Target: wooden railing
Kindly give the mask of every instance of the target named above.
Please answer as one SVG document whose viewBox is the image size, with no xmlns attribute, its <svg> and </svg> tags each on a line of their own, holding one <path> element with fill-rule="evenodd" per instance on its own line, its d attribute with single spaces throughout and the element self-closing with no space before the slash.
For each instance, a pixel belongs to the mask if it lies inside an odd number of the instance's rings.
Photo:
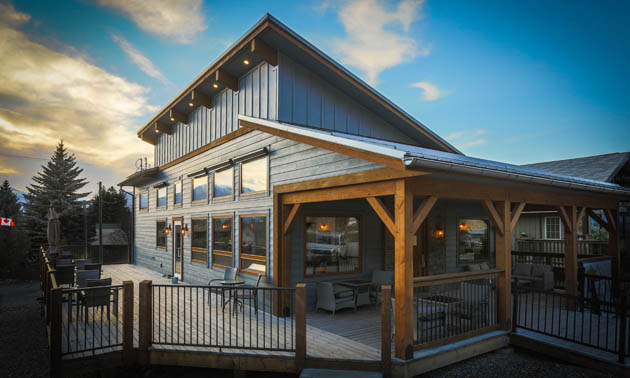
<svg viewBox="0 0 630 378">
<path fill-rule="evenodd" d="M 556 253 L 560 254 L 564 253 L 564 240 L 531 239 L 516 239 L 513 250 L 540 253 Z M 608 241 L 592 240 L 578 240 L 578 255 L 593 256 L 597 256 L 606 255 L 608 250 Z"/>
<path fill-rule="evenodd" d="M 414 348 L 418 349 L 431 347 L 448 343 L 499 328 L 497 280 L 504 276 L 504 272 L 501 268 L 481 271 L 456 273 L 420 277 L 414 278 Z"/>
</svg>

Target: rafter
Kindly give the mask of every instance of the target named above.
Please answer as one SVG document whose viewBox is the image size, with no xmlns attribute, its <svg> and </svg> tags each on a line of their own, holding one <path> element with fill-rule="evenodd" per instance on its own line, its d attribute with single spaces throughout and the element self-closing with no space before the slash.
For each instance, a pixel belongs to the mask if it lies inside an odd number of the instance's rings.
<svg viewBox="0 0 630 378">
<path fill-rule="evenodd" d="M 269 64 L 273 66 L 277 66 L 277 50 L 269 46 L 261 40 L 256 37 L 251 43 L 250 48 L 252 53 L 253 53 L 263 60 Z"/>
<path fill-rule="evenodd" d="M 565 207 L 563 206 L 559 206 L 558 209 L 559 212 L 564 226 L 569 233 L 572 233 L 573 231 L 571 219 Z"/>
<path fill-rule="evenodd" d="M 580 223 L 584 217 L 585 214 L 587 209 L 584 205 L 583 207 L 581 207 L 578 213 L 577 220 L 577 224 L 581 224 Z"/>
<path fill-rule="evenodd" d="M 223 70 L 219 69 L 220 70 L 217 70 L 215 74 L 215 81 L 222 84 L 233 91 L 238 91 L 238 79 L 235 77 L 228 73 Z"/>
<path fill-rule="evenodd" d="M 384 205 L 381 200 L 375 197 L 366 197 L 366 199 L 373 209 L 378 216 L 388 229 L 392 235 L 396 235 L 396 225 L 392 215 L 389 211 Z"/>
<path fill-rule="evenodd" d="M 297 203 L 293 205 L 291 210 L 283 226 L 283 235 L 286 235 L 290 228 L 292 223 L 296 216 L 301 206 L 301 203 Z"/>
<path fill-rule="evenodd" d="M 511 229 L 513 231 L 526 205 L 526 202 L 520 202 L 512 215 L 511 224 L 510 223 Z"/>
<path fill-rule="evenodd" d="M 486 211 L 499 233 L 503 236 L 504 232 L 503 221 L 501 217 L 498 213 L 492 201 L 486 199 L 481 201 L 482 205 Z"/>
<path fill-rule="evenodd" d="M 172 135 L 173 131 L 173 128 L 171 124 L 168 124 L 160 122 L 155 122 L 154 126 L 156 133 L 164 133 L 170 135 Z"/>
<path fill-rule="evenodd" d="M 172 108 L 169 112 L 169 118 L 172 123 L 176 122 L 180 122 L 186 124 L 188 123 L 188 118 L 186 115 L 179 112 L 173 109 Z"/>
<path fill-rule="evenodd" d="M 437 201 L 439 197 L 435 196 L 429 196 L 423 200 L 418 209 L 414 212 L 413 217 L 411 230 L 413 234 L 415 234 L 426 218 Z"/>
<path fill-rule="evenodd" d="M 203 106 L 209 109 L 211 109 L 213 104 L 212 97 L 206 95 L 197 89 L 196 89 L 192 91 L 191 92 L 191 101 L 188 103 L 194 105 L 190 108 L 196 108 L 200 106 Z"/>
</svg>

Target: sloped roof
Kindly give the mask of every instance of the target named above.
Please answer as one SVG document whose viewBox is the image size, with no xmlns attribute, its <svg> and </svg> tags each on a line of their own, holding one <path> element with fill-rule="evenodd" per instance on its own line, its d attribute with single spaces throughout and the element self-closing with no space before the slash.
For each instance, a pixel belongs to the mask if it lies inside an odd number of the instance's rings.
<svg viewBox="0 0 630 378">
<path fill-rule="evenodd" d="M 525 166 L 543 170 L 549 172 L 553 173 L 605 182 L 611 182 L 619 171 L 630 159 L 630 152 L 623 152 L 619 153 L 615 153 L 578 158 L 544 162 L 525 165 Z"/>
<path fill-rule="evenodd" d="M 412 168 L 429 168 L 510 180 L 529 183 L 615 194 L 630 196 L 630 189 L 612 183 L 560 174 L 552 173 L 532 167 L 521 166 L 435 150 L 420 147 L 338 132 L 324 131 L 303 126 L 239 115 L 239 121 L 242 127 L 249 127 L 253 124 L 260 125 L 265 128 L 282 131 L 290 135 L 310 138 L 351 148 L 381 155 L 389 158 L 400 159 L 405 166 Z"/>
</svg>

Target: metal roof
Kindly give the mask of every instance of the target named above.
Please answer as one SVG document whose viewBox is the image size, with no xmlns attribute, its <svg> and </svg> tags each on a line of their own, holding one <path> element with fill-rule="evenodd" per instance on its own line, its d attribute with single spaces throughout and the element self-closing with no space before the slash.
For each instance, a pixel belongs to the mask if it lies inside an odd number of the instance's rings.
<svg viewBox="0 0 630 378">
<path fill-rule="evenodd" d="M 535 168 L 510 164 L 451 153 L 398 143 L 343 133 L 310 128 L 303 126 L 239 115 L 239 119 L 279 130 L 309 137 L 387 156 L 401 159 L 405 165 L 411 168 L 426 168 L 473 174 L 481 176 L 560 187 L 585 190 L 630 196 L 630 189 L 618 185 L 600 181 L 552 173 Z"/>
</svg>

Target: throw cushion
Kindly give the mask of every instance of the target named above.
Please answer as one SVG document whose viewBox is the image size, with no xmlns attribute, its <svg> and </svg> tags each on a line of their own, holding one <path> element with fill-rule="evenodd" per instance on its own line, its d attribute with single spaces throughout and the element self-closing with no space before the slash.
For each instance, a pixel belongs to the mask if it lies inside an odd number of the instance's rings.
<svg viewBox="0 0 630 378">
<path fill-rule="evenodd" d="M 352 290 L 344 290 L 346 289 L 339 291 L 335 292 L 335 297 L 339 299 L 345 298 L 352 297 L 354 294 Z"/>
<path fill-rule="evenodd" d="M 488 270 L 490 269 L 488 263 L 486 262 L 482 262 L 480 265 L 481 270 Z"/>
<path fill-rule="evenodd" d="M 479 264 L 467 264 L 465 270 L 468 271 L 477 271 L 481 270 L 481 269 Z"/>
<path fill-rule="evenodd" d="M 524 276 L 529 276 L 531 275 L 531 271 L 532 265 L 528 264 L 516 264 L 514 268 L 513 274 L 515 275 Z"/>
<path fill-rule="evenodd" d="M 540 264 L 534 264 L 532 268 L 532 271 L 531 275 L 534 276 L 543 276 L 545 272 L 550 270 L 551 267 L 546 265 Z"/>
</svg>

